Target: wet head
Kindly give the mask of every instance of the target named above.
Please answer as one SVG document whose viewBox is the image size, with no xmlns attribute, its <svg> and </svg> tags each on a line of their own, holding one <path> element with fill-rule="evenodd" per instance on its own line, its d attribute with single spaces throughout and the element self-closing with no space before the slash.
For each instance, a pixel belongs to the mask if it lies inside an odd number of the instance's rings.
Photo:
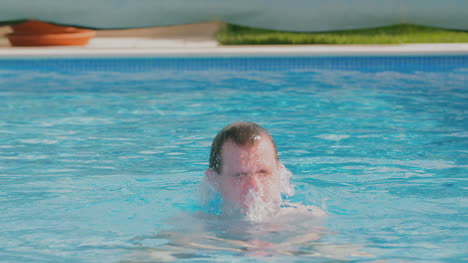
<svg viewBox="0 0 468 263">
<path fill-rule="evenodd" d="M 223 214 L 230 214 L 235 211 L 244 214 L 269 214 L 279 209 L 282 193 L 291 194 L 289 180 L 290 174 L 279 161 L 276 147 L 272 137 L 265 129 L 257 124 L 248 122 L 238 122 L 227 126 L 220 131 L 213 141 L 210 156 L 210 168 L 206 171 L 204 180 L 211 190 L 219 194 L 222 201 L 221 209 Z"/>
<path fill-rule="evenodd" d="M 258 135 L 253 144 L 239 145 L 231 140 L 226 141 L 222 147 L 221 153 L 222 165 L 220 168 L 220 172 L 216 179 L 218 183 L 220 193 L 223 195 L 225 204 L 242 210 L 248 208 L 256 202 L 261 201 L 272 204 L 276 204 L 280 201 L 279 178 L 279 165 L 277 159 L 276 150 L 268 136 L 264 135 Z"/>
</svg>

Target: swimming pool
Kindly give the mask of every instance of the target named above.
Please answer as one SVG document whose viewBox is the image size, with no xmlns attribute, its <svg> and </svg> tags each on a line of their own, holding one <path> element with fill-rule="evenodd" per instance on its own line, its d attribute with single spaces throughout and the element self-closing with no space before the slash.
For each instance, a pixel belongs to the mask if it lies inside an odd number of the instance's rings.
<svg viewBox="0 0 468 263">
<path fill-rule="evenodd" d="M 312 262 L 389 260 L 393 262 L 458 262 L 467 260 L 468 226 L 467 178 L 468 168 L 468 56 L 397 56 L 283 57 L 152 58 L 0 59 L 0 262 L 131 262 L 175 260 L 182 262 L 262 262 Z M 292 171 L 296 194 L 289 201 L 320 206 L 329 213 L 325 222 L 285 222 L 282 227 L 289 231 L 301 231 L 301 223 L 321 229 L 320 240 L 285 249 L 287 253 L 280 253 L 273 247 L 257 253 L 231 245 L 232 250 L 218 250 L 210 246 L 189 251 L 167 251 L 166 246 L 170 238 L 159 233 L 206 233 L 204 224 L 211 225 L 210 234 L 218 238 L 228 230 L 238 236 L 249 235 L 261 240 L 276 237 L 260 225 L 182 220 L 199 210 L 197 186 L 207 165 L 211 140 L 224 125 L 237 120 L 254 121 L 266 127 L 275 138 L 282 162 Z"/>
</svg>

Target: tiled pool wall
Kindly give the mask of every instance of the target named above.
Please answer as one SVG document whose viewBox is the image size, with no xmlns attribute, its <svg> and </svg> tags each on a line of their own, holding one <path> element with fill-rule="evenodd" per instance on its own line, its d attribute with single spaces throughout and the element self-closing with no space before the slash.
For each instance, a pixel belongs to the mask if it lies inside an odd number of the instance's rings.
<svg viewBox="0 0 468 263">
<path fill-rule="evenodd" d="M 466 67 L 468 72 L 468 55 L 449 55 L 445 56 L 437 55 L 428 56 L 416 55 L 406 55 L 396 56 L 273 56 L 269 57 L 263 56 L 206 57 L 118 57 L 112 58 L 108 57 L 56 58 L 6 58 L 0 59 L 0 69 L 17 70 L 52 71 L 72 71 L 76 72 L 85 71 L 111 71 L 134 72 L 149 70 L 166 70 L 203 71 L 212 69 L 221 70 L 254 71 L 299 70 L 303 69 L 348 70 L 380 71 L 384 70 L 395 71 L 412 71 L 416 70 L 431 71 L 449 71 Z"/>
</svg>

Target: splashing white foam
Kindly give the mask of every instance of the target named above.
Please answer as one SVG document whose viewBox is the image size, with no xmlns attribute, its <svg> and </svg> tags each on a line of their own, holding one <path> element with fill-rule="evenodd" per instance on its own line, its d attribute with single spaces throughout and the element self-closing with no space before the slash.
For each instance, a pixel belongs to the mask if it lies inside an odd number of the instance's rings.
<svg viewBox="0 0 468 263">
<path fill-rule="evenodd" d="M 291 179 L 293 175 L 292 174 L 285 166 L 281 164 L 280 167 L 279 171 L 279 175 L 280 183 L 279 181 L 280 187 L 280 194 L 287 196 L 293 196 L 295 194 L 294 187 L 290 182 L 290 178 Z"/>
<path fill-rule="evenodd" d="M 272 217 L 277 214 L 280 207 L 281 197 L 272 199 L 268 200 L 265 200 L 262 198 L 263 194 L 263 189 L 261 188 L 257 190 L 250 189 L 247 194 L 244 201 L 246 204 L 241 210 L 242 215 L 244 215 L 247 220 L 255 222 L 261 222 L 267 219 Z"/>
<path fill-rule="evenodd" d="M 278 185 L 264 185 L 255 189 L 249 189 L 243 201 L 243 205 L 241 207 L 234 205 L 226 204 L 218 189 L 217 183 L 206 173 L 199 186 L 200 200 L 204 212 L 219 215 L 225 215 L 231 217 L 242 217 L 250 221 L 258 222 L 267 220 L 277 214 L 283 201 L 283 197 L 294 196 L 294 188 L 290 181 L 292 173 L 281 164 L 278 173 Z M 270 197 L 273 198 L 264 199 L 265 192 L 271 192 Z M 267 187 L 270 189 L 263 189 Z"/>
</svg>

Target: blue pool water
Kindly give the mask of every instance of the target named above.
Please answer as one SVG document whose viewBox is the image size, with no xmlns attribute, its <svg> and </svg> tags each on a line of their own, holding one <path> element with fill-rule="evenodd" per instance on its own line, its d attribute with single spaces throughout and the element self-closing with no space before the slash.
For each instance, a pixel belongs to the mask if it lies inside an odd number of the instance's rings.
<svg viewBox="0 0 468 263">
<path fill-rule="evenodd" d="M 468 262 L 468 56 L 408 56 L 376 57 L 179 58 L 49 59 L 0 59 L 0 262 L 155 262 L 175 260 L 179 262 L 337 262 L 343 261 L 366 262 Z M 266 127 L 276 140 L 281 160 L 294 175 L 292 179 L 296 193 L 289 202 L 320 206 L 329 215 L 322 221 L 293 216 L 274 225 L 197 218 L 193 215 L 201 209 L 198 202 L 198 185 L 206 168 L 211 140 L 225 124 L 240 120 L 253 121 Z M 320 239 L 286 246 L 280 245 L 279 241 L 310 232 L 318 234 Z M 171 243 L 175 236 L 203 244 L 194 249 Z M 273 247 L 250 249 L 242 248 L 248 240 L 268 241 Z M 226 236 L 237 242 L 221 245 Z M 200 236 L 215 237 L 209 242 Z"/>
</svg>

